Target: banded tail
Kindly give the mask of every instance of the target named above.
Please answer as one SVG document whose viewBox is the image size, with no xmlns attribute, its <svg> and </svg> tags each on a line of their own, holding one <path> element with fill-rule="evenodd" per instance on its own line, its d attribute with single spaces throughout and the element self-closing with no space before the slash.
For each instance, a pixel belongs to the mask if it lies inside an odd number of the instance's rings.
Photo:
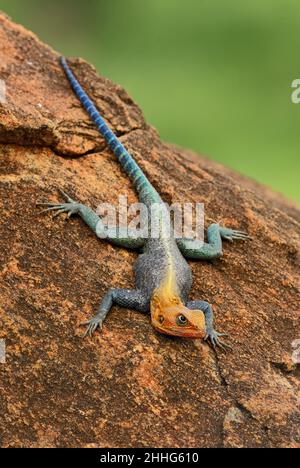
<svg viewBox="0 0 300 468">
<path fill-rule="evenodd" d="M 70 69 L 64 57 L 60 57 L 60 62 L 64 70 L 73 90 L 90 116 L 99 131 L 105 139 L 106 142 L 117 158 L 120 164 L 134 184 L 134 185 L 139 193 L 143 192 L 147 192 L 147 199 L 150 201 L 158 201 L 159 196 L 154 188 L 138 165 L 106 123 L 96 108 L 94 104 L 84 91 Z"/>
</svg>

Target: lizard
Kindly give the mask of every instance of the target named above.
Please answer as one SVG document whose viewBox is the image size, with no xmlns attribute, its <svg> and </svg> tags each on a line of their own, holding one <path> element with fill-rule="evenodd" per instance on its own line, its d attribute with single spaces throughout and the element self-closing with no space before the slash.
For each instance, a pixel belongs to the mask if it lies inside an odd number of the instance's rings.
<svg viewBox="0 0 300 468">
<path fill-rule="evenodd" d="M 64 203 L 42 202 L 36 204 L 46 206 L 41 213 L 54 211 L 54 217 L 64 213 L 68 216 L 79 215 L 98 237 L 103 238 L 114 244 L 124 248 L 137 250 L 139 254 L 135 264 L 135 289 L 110 288 L 102 299 L 96 315 L 82 325 L 87 326 L 84 336 L 92 336 L 97 329 L 101 329 L 106 316 L 114 304 L 149 314 L 151 318 L 151 323 L 155 330 L 161 333 L 178 337 L 208 340 L 214 348 L 219 347 L 224 349 L 228 346 L 222 337 L 227 335 L 214 330 L 214 315 L 212 307 L 206 300 L 189 300 L 189 295 L 192 285 L 192 274 L 187 259 L 212 261 L 223 256 L 222 241 L 246 240 L 250 238 L 246 232 L 221 226 L 220 223 L 212 223 L 207 230 L 207 243 L 191 238 L 176 238 L 173 231 L 167 234 L 164 212 L 161 208 L 165 206 L 159 194 L 139 166 L 108 125 L 75 77 L 64 57 L 60 57 L 60 62 L 71 87 L 125 172 L 132 182 L 140 200 L 155 219 L 159 234 L 154 238 L 147 236 L 135 237 L 127 228 L 117 227 L 113 229 L 104 226 L 99 215 L 87 206 L 76 201 L 63 191 L 59 190 L 64 199 Z"/>
</svg>

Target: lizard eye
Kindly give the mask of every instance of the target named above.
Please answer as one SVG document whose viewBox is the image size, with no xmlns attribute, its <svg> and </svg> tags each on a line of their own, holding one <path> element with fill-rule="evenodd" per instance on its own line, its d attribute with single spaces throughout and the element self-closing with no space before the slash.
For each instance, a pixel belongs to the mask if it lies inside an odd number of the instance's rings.
<svg viewBox="0 0 300 468">
<path fill-rule="evenodd" d="M 187 323 L 188 322 L 185 316 L 181 314 L 177 316 L 176 321 L 177 325 L 181 326 L 185 326 Z"/>
<path fill-rule="evenodd" d="M 164 322 L 164 318 L 161 314 L 158 318 L 159 322 L 162 324 Z"/>
</svg>

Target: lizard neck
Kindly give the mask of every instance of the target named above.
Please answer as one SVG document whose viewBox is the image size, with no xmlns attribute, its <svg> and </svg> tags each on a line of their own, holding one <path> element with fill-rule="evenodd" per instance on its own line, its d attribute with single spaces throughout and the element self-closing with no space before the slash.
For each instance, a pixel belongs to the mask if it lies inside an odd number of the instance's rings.
<svg viewBox="0 0 300 468">
<path fill-rule="evenodd" d="M 167 273 L 165 278 L 163 282 L 159 287 L 155 289 L 152 295 L 150 304 L 151 318 L 152 322 L 155 323 L 159 320 L 159 318 L 163 313 L 163 311 L 171 307 L 179 306 L 183 306 L 183 303 L 177 292 L 176 284 L 175 273 L 172 269 L 172 265 L 169 265 L 167 269 Z"/>
</svg>

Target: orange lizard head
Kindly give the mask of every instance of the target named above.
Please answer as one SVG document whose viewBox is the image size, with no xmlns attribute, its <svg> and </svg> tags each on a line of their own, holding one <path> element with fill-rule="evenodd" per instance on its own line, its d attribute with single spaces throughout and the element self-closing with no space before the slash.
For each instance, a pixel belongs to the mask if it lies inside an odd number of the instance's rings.
<svg viewBox="0 0 300 468">
<path fill-rule="evenodd" d="M 187 338 L 204 338 L 206 334 L 205 321 L 204 313 L 200 310 L 191 310 L 181 304 L 179 305 L 172 305 L 162 308 L 158 308 L 151 309 L 151 321 L 154 328 L 158 331 L 165 334 Z"/>
</svg>

